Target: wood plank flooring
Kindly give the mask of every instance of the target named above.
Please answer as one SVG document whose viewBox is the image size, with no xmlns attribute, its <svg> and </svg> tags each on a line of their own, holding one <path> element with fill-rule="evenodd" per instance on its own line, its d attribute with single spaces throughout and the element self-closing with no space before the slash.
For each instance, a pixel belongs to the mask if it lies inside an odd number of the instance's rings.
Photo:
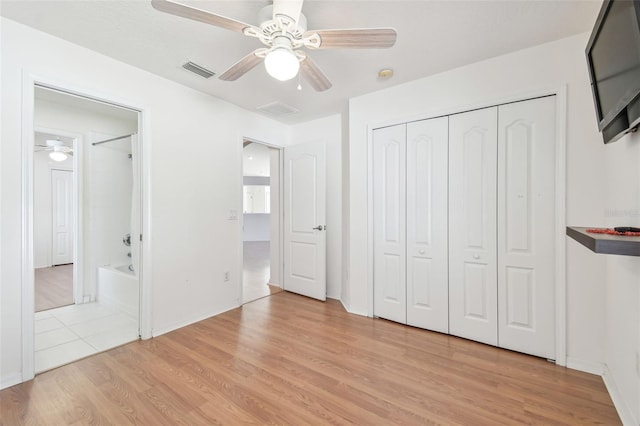
<svg viewBox="0 0 640 426">
<path fill-rule="evenodd" d="M 73 296 L 73 264 L 72 264 L 35 269 L 34 293 L 35 299 L 35 312 L 38 312 L 55 308 L 72 304 L 74 303 Z"/>
<path fill-rule="evenodd" d="M 399 424 L 492 425 L 505 424 L 581 425 L 592 424 L 617 425 L 620 421 L 600 377 L 567 369 L 541 359 L 449 336 L 400 325 L 391 322 L 347 314 L 338 301 L 321 302 L 283 292 L 151 340 L 131 343 L 40 375 L 32 381 L 0 391 L 1 423 L 7 425 L 34 424 L 142 424 L 146 425 L 279 424 L 303 425 L 338 424 L 382 425 Z"/>
</svg>

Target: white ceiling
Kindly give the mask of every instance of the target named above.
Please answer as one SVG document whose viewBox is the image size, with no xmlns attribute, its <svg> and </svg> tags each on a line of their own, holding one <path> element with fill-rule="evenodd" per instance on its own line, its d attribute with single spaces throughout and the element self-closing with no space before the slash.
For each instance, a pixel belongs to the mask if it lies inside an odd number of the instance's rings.
<svg viewBox="0 0 640 426">
<path fill-rule="evenodd" d="M 268 76 L 260 65 L 233 83 L 214 78 L 206 80 L 180 68 L 185 61 L 191 60 L 219 74 L 260 45 L 257 40 L 223 29 L 158 12 L 147 0 L 71 1 L 3 1 L 0 10 L 1 15 L 193 88 L 255 111 L 258 107 L 278 100 L 301 111 L 273 118 L 286 123 L 297 123 L 347 110 L 349 98 L 510 52 L 591 30 L 601 4 L 601 0 L 573 0 L 367 1 L 307 0 L 302 7 L 310 29 L 395 27 L 399 35 L 394 48 L 382 50 L 336 50 L 308 51 L 334 85 L 326 92 L 317 93 L 302 81 L 303 91 L 296 91 L 297 79 L 281 83 Z M 184 3 L 252 24 L 257 24 L 257 12 L 270 1 L 184 1 Z M 380 82 L 376 72 L 388 66 L 396 71 L 393 78 Z"/>
</svg>

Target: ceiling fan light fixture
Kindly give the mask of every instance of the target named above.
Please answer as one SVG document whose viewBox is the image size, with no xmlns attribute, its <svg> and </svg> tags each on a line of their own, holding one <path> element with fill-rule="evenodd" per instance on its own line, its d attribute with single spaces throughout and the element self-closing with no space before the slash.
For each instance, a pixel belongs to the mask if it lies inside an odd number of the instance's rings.
<svg viewBox="0 0 640 426">
<path fill-rule="evenodd" d="M 300 66 L 299 60 L 292 50 L 285 47 L 277 47 L 269 52 L 266 56 L 264 62 L 267 73 L 274 78 L 280 81 L 287 81 L 293 78 L 298 74 Z"/>
<path fill-rule="evenodd" d="M 59 162 L 64 161 L 69 157 L 64 152 L 58 151 L 53 151 L 49 153 L 49 157 L 53 160 Z"/>
</svg>

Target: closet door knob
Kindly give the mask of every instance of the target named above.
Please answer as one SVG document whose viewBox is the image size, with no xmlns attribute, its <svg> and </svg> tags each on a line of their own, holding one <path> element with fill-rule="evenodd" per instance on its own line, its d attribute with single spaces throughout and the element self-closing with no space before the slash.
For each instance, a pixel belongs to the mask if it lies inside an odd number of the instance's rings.
<svg viewBox="0 0 640 426">
<path fill-rule="evenodd" d="M 420 252 L 418 253 L 422 255 L 425 254 L 425 250 L 423 249 L 421 249 L 417 252 Z"/>
<path fill-rule="evenodd" d="M 480 259 L 480 255 L 479 254 L 475 254 L 474 253 L 473 258 L 476 260 Z"/>
</svg>

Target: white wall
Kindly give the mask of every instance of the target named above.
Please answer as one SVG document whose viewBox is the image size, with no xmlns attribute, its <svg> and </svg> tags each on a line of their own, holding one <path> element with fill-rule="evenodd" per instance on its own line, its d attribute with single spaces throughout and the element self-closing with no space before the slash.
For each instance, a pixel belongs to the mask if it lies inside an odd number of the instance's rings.
<svg viewBox="0 0 640 426">
<path fill-rule="evenodd" d="M 604 377 L 612 395 L 619 394 L 616 404 L 625 424 L 640 425 L 640 372 L 636 363 L 640 361 L 640 257 L 605 255 L 606 265 L 605 280 L 605 328 L 604 361 L 608 370 Z M 604 206 L 605 220 L 604 227 L 631 226 L 640 227 L 640 135 L 631 134 L 605 147 L 604 165 L 606 170 L 606 180 L 607 188 Z"/>
<path fill-rule="evenodd" d="M 1 23 L 1 96 L 2 142 L 0 147 L 1 173 L 0 320 L 0 385 L 4 387 L 21 381 L 22 341 L 21 288 L 22 217 L 21 212 L 21 126 L 23 73 L 106 98 L 143 108 L 143 132 L 141 141 L 143 162 L 152 165 L 144 196 L 151 203 L 149 216 L 144 218 L 144 252 L 152 256 L 143 259 L 145 282 L 151 282 L 152 334 L 158 334 L 238 306 L 240 293 L 238 278 L 232 274 L 230 282 L 223 282 L 224 272 L 236 264 L 235 271 L 240 271 L 241 254 L 239 221 L 228 219 L 230 209 L 241 211 L 240 185 L 219 185 L 234 176 L 241 176 L 242 137 L 283 145 L 290 143 L 289 127 L 99 54 L 2 18 Z"/>
<path fill-rule="evenodd" d="M 327 184 L 326 188 L 327 194 L 326 218 L 327 234 L 326 238 L 327 248 L 327 297 L 337 299 L 341 298 L 342 290 L 342 178 L 342 150 L 341 115 L 331 116 L 292 126 L 292 143 L 296 144 L 319 141 L 325 141 L 327 150 Z"/>
<path fill-rule="evenodd" d="M 367 128 L 382 123 L 401 122 L 464 109 L 470 106 L 495 104 L 508 97 L 567 86 L 567 197 L 566 224 L 578 226 L 592 226 L 602 223 L 603 217 L 602 207 L 605 185 L 601 168 L 596 167 L 605 151 L 597 129 L 584 55 L 588 34 L 583 34 L 481 62 L 356 98 L 350 100 L 350 176 L 350 225 L 349 299 L 348 310 L 368 315 L 367 265 Z M 603 257 L 592 258 L 587 250 L 567 242 L 567 349 L 569 358 L 586 366 L 602 366 L 604 340 L 603 273 L 605 262 Z"/>
</svg>

